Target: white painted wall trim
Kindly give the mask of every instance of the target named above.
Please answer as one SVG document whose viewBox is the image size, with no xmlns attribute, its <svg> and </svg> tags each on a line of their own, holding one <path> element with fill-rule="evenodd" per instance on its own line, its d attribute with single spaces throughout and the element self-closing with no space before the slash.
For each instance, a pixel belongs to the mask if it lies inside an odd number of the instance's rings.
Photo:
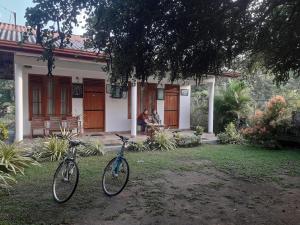
<svg viewBox="0 0 300 225">
<path fill-rule="evenodd" d="M 23 113 L 23 76 L 22 65 L 16 64 L 15 65 L 15 141 L 18 142 L 23 140 L 23 120 L 24 122 Z"/>
<path fill-rule="evenodd" d="M 215 79 L 212 79 L 212 82 L 208 83 L 209 87 L 208 88 L 208 98 L 209 96 L 208 102 L 209 106 L 208 115 L 208 131 L 209 133 L 213 133 L 214 121 L 214 91 L 215 83 Z"/>
</svg>

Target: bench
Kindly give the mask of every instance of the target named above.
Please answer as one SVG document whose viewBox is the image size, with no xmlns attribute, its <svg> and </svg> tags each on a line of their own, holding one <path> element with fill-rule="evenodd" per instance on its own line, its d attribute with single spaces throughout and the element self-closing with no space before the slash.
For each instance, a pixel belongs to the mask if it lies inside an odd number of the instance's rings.
<svg viewBox="0 0 300 225">
<path fill-rule="evenodd" d="M 43 131 L 43 135 L 45 136 L 46 128 L 45 122 L 45 118 L 43 117 L 33 117 L 31 121 L 31 137 L 35 136 L 34 135 L 34 130 L 41 130 Z"/>
<path fill-rule="evenodd" d="M 77 134 L 80 134 L 81 132 L 81 124 L 80 117 L 78 116 L 70 116 L 66 117 L 66 127 L 68 130 L 73 131 L 75 129 Z"/>
<path fill-rule="evenodd" d="M 62 124 L 62 120 L 61 117 L 55 117 L 51 116 L 48 122 L 48 126 L 47 131 L 48 129 L 48 134 L 52 134 L 53 132 L 57 132 L 61 131 Z"/>
</svg>

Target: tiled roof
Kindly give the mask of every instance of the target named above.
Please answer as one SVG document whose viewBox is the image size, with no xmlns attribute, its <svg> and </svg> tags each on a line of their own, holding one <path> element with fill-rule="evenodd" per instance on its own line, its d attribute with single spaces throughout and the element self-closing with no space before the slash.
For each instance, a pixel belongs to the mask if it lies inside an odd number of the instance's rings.
<svg viewBox="0 0 300 225">
<path fill-rule="evenodd" d="M 0 22 L 0 40 L 16 42 L 20 42 L 22 39 L 22 37 L 23 33 L 28 29 L 24 26 L 16 25 L 4 23 Z M 66 48 L 76 50 L 83 51 L 87 51 L 91 52 L 91 50 L 84 49 L 84 38 L 83 38 L 79 35 L 72 35 L 71 40 L 72 44 L 66 47 Z M 36 44 L 36 36 L 34 35 L 30 35 L 27 44 Z M 59 43 L 56 44 L 59 45 Z"/>
</svg>

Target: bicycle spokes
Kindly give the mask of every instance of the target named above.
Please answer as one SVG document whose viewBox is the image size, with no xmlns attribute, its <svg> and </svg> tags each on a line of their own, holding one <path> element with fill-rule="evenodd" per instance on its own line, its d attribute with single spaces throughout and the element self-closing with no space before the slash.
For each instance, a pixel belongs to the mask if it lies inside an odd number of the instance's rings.
<svg viewBox="0 0 300 225">
<path fill-rule="evenodd" d="M 58 167 L 54 177 L 53 186 L 53 193 L 54 199 L 58 202 L 64 202 L 68 200 L 72 195 L 74 192 L 78 182 L 79 173 L 78 168 L 75 162 L 73 161 L 70 161 L 66 162 L 62 162 L 59 167 Z"/>
<path fill-rule="evenodd" d="M 115 195 L 121 192 L 125 186 L 128 180 L 129 174 L 129 169 L 127 161 L 123 158 L 115 158 L 109 163 L 105 169 L 103 176 L 102 185 L 105 193 L 110 196 Z"/>
</svg>

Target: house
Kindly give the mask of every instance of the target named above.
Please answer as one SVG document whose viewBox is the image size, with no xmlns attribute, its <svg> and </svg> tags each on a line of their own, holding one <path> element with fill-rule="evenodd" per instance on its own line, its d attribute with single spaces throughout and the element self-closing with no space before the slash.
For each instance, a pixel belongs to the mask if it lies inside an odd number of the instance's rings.
<svg viewBox="0 0 300 225">
<path fill-rule="evenodd" d="M 47 76 L 47 67 L 46 63 L 38 60 L 42 50 L 40 46 L 36 45 L 34 36 L 30 37 L 28 42 L 21 46 L 17 43 L 21 40 L 22 32 L 26 31 L 26 27 L 4 23 L 0 23 L 0 64 L 3 68 L 0 72 L 0 78 L 15 79 L 15 105 L 16 109 L 15 122 L 15 140 L 19 141 L 31 134 L 31 121 L 33 117 L 41 116 L 46 119 L 52 116 L 57 116 L 63 119 L 68 116 L 80 116 L 82 123 L 82 132 L 108 132 L 131 131 L 131 135 L 135 136 L 137 132 L 136 116 L 146 107 L 149 111 L 156 108 L 166 128 L 190 129 L 190 110 L 191 88 L 192 81 L 179 82 L 171 84 L 168 80 L 163 80 L 159 85 L 155 79 L 150 79 L 143 88 L 137 81 L 131 81 L 128 91 L 119 98 L 112 96 L 107 74 L 101 68 L 105 63 L 105 57 L 99 57 L 94 52 L 83 49 L 83 38 L 74 34 L 71 39 L 72 44 L 66 48 L 56 50 L 56 66 L 53 72 L 53 79 Z M 213 133 L 213 116 L 214 86 L 215 80 L 214 76 L 209 76 L 202 82 L 209 85 L 209 112 L 208 131 Z"/>
</svg>

